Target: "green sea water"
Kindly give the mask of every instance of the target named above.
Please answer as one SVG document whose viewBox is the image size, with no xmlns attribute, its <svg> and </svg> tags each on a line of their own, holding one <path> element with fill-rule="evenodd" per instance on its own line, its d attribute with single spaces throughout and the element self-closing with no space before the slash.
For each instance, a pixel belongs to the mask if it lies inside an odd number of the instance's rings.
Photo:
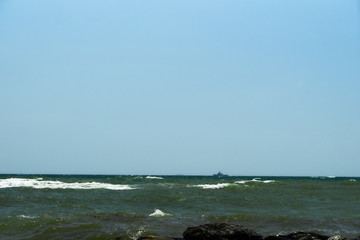
<svg viewBox="0 0 360 240">
<path fill-rule="evenodd" d="M 240 224 L 252 229 L 262 235 L 283 234 L 296 231 L 313 231 L 329 235 L 342 235 L 352 237 L 360 235 L 360 178 L 324 177 L 246 177 L 242 176 L 230 177 L 196 176 L 136 176 L 60 175 L 0 175 L 0 239 L 117 239 L 136 239 L 139 235 L 154 234 L 162 236 L 181 237 L 187 227 L 208 223 L 221 222 Z"/>
</svg>

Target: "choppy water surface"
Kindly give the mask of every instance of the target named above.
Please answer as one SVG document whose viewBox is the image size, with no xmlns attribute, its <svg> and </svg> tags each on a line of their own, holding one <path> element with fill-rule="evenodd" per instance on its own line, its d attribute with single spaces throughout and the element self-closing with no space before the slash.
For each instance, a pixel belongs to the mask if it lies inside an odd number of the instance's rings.
<svg viewBox="0 0 360 240">
<path fill-rule="evenodd" d="M 118 237 L 133 239 L 143 234 L 153 233 L 163 236 L 181 237 L 183 231 L 189 226 L 215 222 L 224 222 L 241 224 L 264 235 L 276 234 L 297 231 L 314 231 L 330 235 L 340 234 L 348 236 L 360 236 L 360 178 L 320 177 L 316 178 L 266 177 L 226 177 L 182 176 L 99 176 L 47 175 L 0 175 L 0 239 L 114 239 Z"/>
</svg>

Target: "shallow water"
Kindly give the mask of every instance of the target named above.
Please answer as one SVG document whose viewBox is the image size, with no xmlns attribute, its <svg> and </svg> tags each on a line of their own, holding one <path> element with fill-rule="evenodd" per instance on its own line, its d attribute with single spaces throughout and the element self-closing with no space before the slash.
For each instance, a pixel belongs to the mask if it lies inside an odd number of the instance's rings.
<svg viewBox="0 0 360 240">
<path fill-rule="evenodd" d="M 313 231 L 330 235 L 340 234 L 352 237 L 360 235 L 360 178 L 320 177 L 316 178 L 300 177 L 235 177 L 175 176 L 101 176 L 83 175 L 79 176 L 69 175 L 0 175 L 0 239 L 114 239 L 118 237 L 135 240 L 137 236 L 150 233 L 165 236 L 180 237 L 187 227 L 212 222 L 224 222 L 241 224 L 263 235 L 286 233 L 296 231 Z"/>
</svg>

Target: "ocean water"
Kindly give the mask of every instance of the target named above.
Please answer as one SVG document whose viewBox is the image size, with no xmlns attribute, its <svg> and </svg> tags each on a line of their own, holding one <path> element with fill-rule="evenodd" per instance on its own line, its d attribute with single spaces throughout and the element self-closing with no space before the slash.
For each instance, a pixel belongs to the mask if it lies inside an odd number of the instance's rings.
<svg viewBox="0 0 360 240">
<path fill-rule="evenodd" d="M 312 231 L 329 235 L 342 235 L 351 237 L 360 236 L 360 178 L 324 177 L 246 177 L 174 176 L 138 176 L 52 175 L 0 175 L 0 239 L 115 239 L 120 237 L 124 239 L 136 239 L 139 235 L 152 234 L 162 236 L 181 237 L 188 226 L 194 226 L 207 223 L 224 222 L 244 225 L 263 235 L 283 234 L 296 231 Z"/>
</svg>

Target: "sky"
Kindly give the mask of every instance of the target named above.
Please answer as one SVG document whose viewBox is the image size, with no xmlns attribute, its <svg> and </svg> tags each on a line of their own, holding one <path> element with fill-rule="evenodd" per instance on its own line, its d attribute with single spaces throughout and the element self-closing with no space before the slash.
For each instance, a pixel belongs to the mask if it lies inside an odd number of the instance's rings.
<svg viewBox="0 0 360 240">
<path fill-rule="evenodd" d="M 174 174 L 207 175 L 220 171 L 232 175 L 327 176 L 360 176 L 360 0 L 354 0 L 241 0 L 63 0 L 0 0 L 0 173 L 63 174 L 122 174 L 169 175 Z"/>
</svg>

